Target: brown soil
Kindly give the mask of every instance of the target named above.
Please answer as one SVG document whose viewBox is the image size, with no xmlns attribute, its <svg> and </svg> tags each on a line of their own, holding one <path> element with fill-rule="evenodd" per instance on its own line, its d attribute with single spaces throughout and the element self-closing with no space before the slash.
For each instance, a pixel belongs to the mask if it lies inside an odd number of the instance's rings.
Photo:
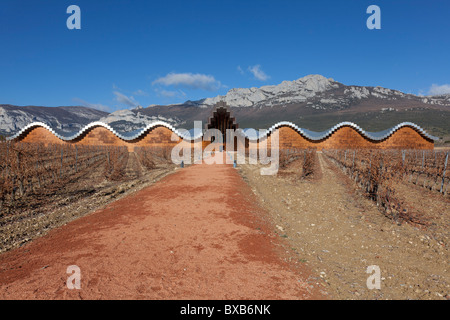
<svg viewBox="0 0 450 320">
<path fill-rule="evenodd" d="M 319 299 L 327 296 L 316 284 L 322 282 L 309 273 L 307 267 L 301 264 L 289 263 L 284 249 L 287 245 L 286 239 L 277 236 L 268 220 L 268 213 L 256 204 L 257 200 L 248 186 L 231 165 L 207 165 L 201 164 L 182 169 L 151 186 L 112 203 L 100 210 L 51 231 L 46 235 L 19 248 L 0 255 L 0 299 Z M 81 271 L 81 290 L 69 290 L 66 286 L 68 275 L 66 271 L 69 265 L 77 265 Z"/>
<path fill-rule="evenodd" d="M 301 169 L 294 165 L 275 176 L 261 176 L 259 172 L 260 166 L 252 165 L 241 165 L 239 171 L 257 196 L 260 204 L 271 214 L 270 220 L 276 227 L 278 234 L 287 240 L 286 250 L 290 252 L 290 261 L 306 265 L 315 271 L 318 279 L 323 279 L 326 283 L 326 289 L 334 299 L 441 299 L 450 298 L 450 275 L 448 267 L 449 249 L 450 206 L 447 198 L 435 192 L 416 186 L 403 185 L 398 191 L 402 198 L 428 222 L 426 227 L 404 223 L 400 225 L 382 213 L 373 202 L 367 199 L 355 188 L 355 184 L 319 152 L 320 173 L 314 179 L 300 180 Z M 381 289 L 368 290 L 366 282 L 369 275 L 366 271 L 369 265 L 378 265 L 381 271 Z"/>
</svg>

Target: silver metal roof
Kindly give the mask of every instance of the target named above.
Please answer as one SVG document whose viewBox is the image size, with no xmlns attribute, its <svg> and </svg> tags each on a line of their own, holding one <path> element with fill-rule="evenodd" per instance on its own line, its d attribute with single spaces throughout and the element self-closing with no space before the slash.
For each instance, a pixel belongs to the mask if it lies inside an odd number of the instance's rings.
<svg viewBox="0 0 450 320">
<path fill-rule="evenodd" d="M 55 130 L 46 124 L 41 122 L 34 122 L 29 124 L 23 128 L 13 136 L 8 138 L 8 140 L 13 140 L 18 138 L 25 132 L 35 127 L 44 127 L 60 139 L 64 141 L 70 141 L 75 139 L 81 136 L 88 130 L 95 127 L 104 127 L 110 131 L 119 138 L 126 141 L 131 141 L 137 139 L 148 131 L 156 127 L 162 126 L 169 129 L 181 138 L 186 139 L 190 139 L 197 138 L 199 137 L 192 137 L 188 130 L 179 129 L 181 130 L 175 128 L 171 125 L 165 122 L 161 121 L 156 121 L 149 124 L 145 127 L 141 129 L 129 132 L 119 132 L 109 125 L 105 123 L 101 122 L 94 122 L 90 123 L 77 132 L 60 132 L 59 130 Z M 198 136 L 201 137 L 202 133 Z"/>
<path fill-rule="evenodd" d="M 295 130 L 304 137 L 311 140 L 316 141 L 322 140 L 330 136 L 339 129 L 346 126 L 352 127 L 369 140 L 380 141 L 387 138 L 402 127 L 410 127 L 414 129 L 426 138 L 436 141 L 440 139 L 430 135 L 426 131 L 416 124 L 409 122 L 404 122 L 384 131 L 376 132 L 368 132 L 352 122 L 342 122 L 323 132 L 317 132 L 301 128 L 290 122 L 284 121 L 277 123 L 268 129 L 263 131 L 262 133 L 257 130 L 245 129 L 241 130 L 246 138 L 253 141 L 267 136 L 280 127 L 290 127 Z M 137 139 L 153 128 L 161 126 L 168 128 L 179 137 L 186 140 L 195 140 L 203 137 L 203 130 L 194 129 L 188 130 L 175 128 L 171 125 L 162 121 L 156 121 L 149 124 L 144 128 L 129 132 L 119 132 L 109 125 L 102 122 L 93 122 L 87 125 L 77 132 L 62 132 L 53 129 L 45 123 L 39 122 L 34 122 L 27 125 L 14 135 L 7 140 L 13 140 L 18 138 L 27 131 L 35 127 L 43 127 L 52 132 L 55 136 L 64 141 L 71 141 L 81 136 L 89 129 L 100 126 L 106 128 L 119 138 L 125 141 L 131 141 Z"/>
<path fill-rule="evenodd" d="M 370 140 L 376 141 L 380 141 L 385 139 L 392 135 L 393 133 L 403 127 L 410 127 L 414 129 L 422 135 L 430 139 L 436 141 L 440 139 L 429 134 L 423 129 L 419 126 L 413 123 L 409 122 L 403 122 L 389 129 L 378 132 L 370 132 L 366 131 L 354 123 L 350 122 L 342 122 L 325 131 L 317 132 L 301 128 L 294 124 L 290 122 L 283 121 L 277 123 L 268 129 L 265 134 L 258 137 L 258 138 L 253 135 L 246 135 L 247 129 L 244 129 L 244 133 L 248 139 L 253 140 L 260 138 L 263 138 L 269 135 L 274 131 L 279 128 L 285 126 L 290 127 L 296 131 L 304 137 L 314 141 L 322 140 L 332 135 L 336 131 L 341 128 L 347 126 L 351 127 Z"/>
</svg>

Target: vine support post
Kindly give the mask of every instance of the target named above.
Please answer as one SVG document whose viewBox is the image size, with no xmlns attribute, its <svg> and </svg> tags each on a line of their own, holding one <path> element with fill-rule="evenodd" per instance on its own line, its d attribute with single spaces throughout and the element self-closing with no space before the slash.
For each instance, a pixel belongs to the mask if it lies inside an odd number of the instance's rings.
<svg viewBox="0 0 450 320">
<path fill-rule="evenodd" d="M 63 170 L 63 146 L 61 146 L 61 163 L 60 174 L 60 178 L 61 178 Z"/>
<path fill-rule="evenodd" d="M 78 170 L 78 148 L 76 144 L 75 146 L 75 171 L 77 174 Z"/>
<path fill-rule="evenodd" d="M 445 159 L 444 168 L 442 176 L 442 181 L 440 191 L 440 193 L 443 193 L 444 187 L 445 176 L 447 167 L 448 159 L 449 152 L 447 152 Z"/>
</svg>

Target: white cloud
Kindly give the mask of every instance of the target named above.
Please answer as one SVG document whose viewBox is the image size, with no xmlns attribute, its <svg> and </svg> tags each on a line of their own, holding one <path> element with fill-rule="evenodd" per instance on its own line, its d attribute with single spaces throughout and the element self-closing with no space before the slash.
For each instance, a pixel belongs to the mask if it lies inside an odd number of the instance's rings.
<svg viewBox="0 0 450 320">
<path fill-rule="evenodd" d="M 148 96 L 148 93 L 140 89 L 139 89 L 134 92 L 133 93 L 134 95 L 141 96 Z"/>
<path fill-rule="evenodd" d="M 155 93 L 156 92 L 158 96 L 161 96 L 165 98 L 185 98 L 186 96 L 186 94 L 181 90 L 173 91 L 161 89 L 155 89 Z"/>
<path fill-rule="evenodd" d="M 113 93 L 116 97 L 115 100 L 121 103 L 125 104 L 129 106 L 134 107 L 138 106 L 140 104 L 131 96 L 129 97 L 117 91 L 113 91 Z"/>
<path fill-rule="evenodd" d="M 178 93 L 177 91 L 173 91 L 161 90 L 159 93 L 163 96 L 168 98 L 173 97 L 175 97 Z"/>
<path fill-rule="evenodd" d="M 450 94 L 450 84 L 436 85 L 438 84 L 432 84 L 432 85 L 429 90 L 428 94 L 431 95 L 437 95 Z"/>
<path fill-rule="evenodd" d="M 181 73 L 170 73 L 165 76 L 157 79 L 152 83 L 153 85 L 158 84 L 166 86 L 184 87 L 190 89 L 201 89 L 211 91 L 219 90 L 223 85 L 212 76 L 203 74 Z"/>
<path fill-rule="evenodd" d="M 244 73 L 243 68 L 242 70 L 241 66 L 238 66 L 237 69 L 239 72 L 239 73 L 243 75 Z"/>
<path fill-rule="evenodd" d="M 91 108 L 102 111 L 109 112 L 111 111 L 111 108 L 108 106 L 98 103 L 97 104 L 88 102 L 84 100 L 77 98 L 75 98 L 72 100 L 80 104 L 85 107 Z"/>
<path fill-rule="evenodd" d="M 254 65 L 256 66 L 249 67 L 248 70 L 252 73 L 255 78 L 256 79 L 260 81 L 265 81 L 271 77 L 269 76 L 261 70 L 261 66 L 259 65 Z"/>
</svg>

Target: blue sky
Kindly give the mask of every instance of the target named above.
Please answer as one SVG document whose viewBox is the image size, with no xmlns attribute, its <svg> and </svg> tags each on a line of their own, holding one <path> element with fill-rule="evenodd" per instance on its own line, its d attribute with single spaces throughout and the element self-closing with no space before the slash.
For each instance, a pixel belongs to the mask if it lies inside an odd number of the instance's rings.
<svg viewBox="0 0 450 320">
<path fill-rule="evenodd" d="M 381 86 L 416 94 L 450 92 L 450 1 L 383 0 L 301 1 L 227 0 L 191 1 L 57 0 L 38 1 L 2 0 L 0 4 L 0 104 L 56 106 L 67 105 L 84 105 L 112 111 L 140 105 L 179 103 L 222 94 L 235 87 L 257 87 L 297 79 L 309 74 L 320 74 L 348 85 Z M 381 8 L 381 30 L 370 30 L 366 27 L 367 7 L 374 4 Z M 66 26 L 68 6 L 75 4 L 81 8 L 81 30 L 69 30 Z"/>
</svg>

